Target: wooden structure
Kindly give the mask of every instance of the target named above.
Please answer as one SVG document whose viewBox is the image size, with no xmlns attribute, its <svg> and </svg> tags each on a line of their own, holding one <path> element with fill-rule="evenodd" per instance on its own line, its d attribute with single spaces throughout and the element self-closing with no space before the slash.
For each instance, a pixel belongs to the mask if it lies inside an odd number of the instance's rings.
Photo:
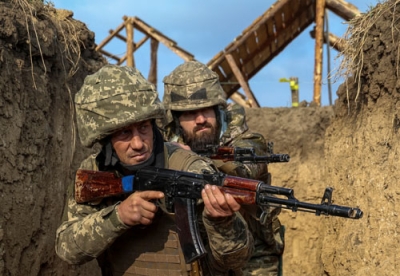
<svg viewBox="0 0 400 276">
<path fill-rule="evenodd" d="M 315 59 L 314 82 L 314 102 L 320 104 L 322 53 L 322 48 L 324 40 L 324 33 L 323 29 L 324 15 L 325 7 L 346 20 L 349 20 L 360 13 L 356 7 L 342 0 L 279 0 L 262 15 L 258 18 L 226 47 L 226 48 L 215 56 L 207 63 L 208 67 L 218 73 L 219 77 L 227 96 L 244 105 L 252 107 L 260 107 L 250 88 L 248 81 L 276 56 L 294 39 L 311 24 L 315 22 L 316 26 L 312 36 L 315 38 Z M 239 96 L 235 93 L 241 87 L 245 93 L 247 101 L 243 95 Z M 333 43 L 334 35 L 328 34 L 329 43 Z"/>
<path fill-rule="evenodd" d="M 322 51 L 323 43 L 328 43 L 338 50 L 344 48 L 339 39 L 332 34 L 324 34 L 324 18 L 325 10 L 328 9 L 348 21 L 360 13 L 355 6 L 342 0 L 277 0 L 272 6 L 259 17 L 226 47 L 208 62 L 207 66 L 218 74 L 227 97 L 244 106 L 251 107 L 259 107 L 259 103 L 252 92 L 248 81 L 275 57 L 293 40 L 311 24 L 315 22 L 315 27 L 310 36 L 315 39 L 314 97 L 313 101 L 320 105 L 320 95 L 322 75 Z M 151 40 L 151 64 L 148 80 L 157 85 L 157 49 L 160 42 L 186 61 L 194 60 L 194 56 L 178 46 L 176 42 L 166 36 L 137 17 L 131 17 L 123 16 L 123 23 L 114 30 L 109 30 L 110 35 L 97 46 L 96 50 L 108 57 L 115 60 L 118 66 L 126 61 L 128 66 L 135 66 L 134 52 L 149 39 Z M 104 46 L 115 37 L 127 43 L 127 53 L 121 58 L 104 50 Z M 136 29 L 145 35 L 139 42 L 134 42 L 134 33 Z M 237 92 L 240 86 L 246 95 Z M 126 36 L 120 34 L 125 28 Z"/>
<path fill-rule="evenodd" d="M 96 51 L 98 51 L 109 58 L 115 60 L 117 65 L 121 65 L 126 61 L 127 66 L 135 67 L 134 52 L 142 46 L 147 40 L 151 40 L 151 62 L 148 80 L 156 86 L 157 84 L 157 53 L 159 41 L 172 51 L 186 61 L 193 60 L 194 56 L 190 53 L 179 47 L 176 42 L 166 36 L 137 17 L 131 17 L 123 16 L 123 23 L 118 26 L 115 30 L 110 30 L 108 36 L 96 47 Z M 127 50 L 125 55 L 121 58 L 113 54 L 108 52 L 103 49 L 114 37 L 124 41 L 127 45 Z M 134 31 L 137 30 L 144 34 L 144 37 L 137 42 L 134 41 Z M 126 31 L 126 36 L 122 35 L 121 32 L 125 29 Z"/>
</svg>

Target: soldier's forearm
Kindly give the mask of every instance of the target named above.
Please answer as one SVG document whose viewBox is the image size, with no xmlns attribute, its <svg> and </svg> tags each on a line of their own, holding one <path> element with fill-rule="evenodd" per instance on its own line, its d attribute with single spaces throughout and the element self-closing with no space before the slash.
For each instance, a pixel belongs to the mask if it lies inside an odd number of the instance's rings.
<svg viewBox="0 0 400 276">
<path fill-rule="evenodd" d="M 216 222 L 203 218 L 204 225 L 206 229 L 212 254 L 215 262 L 213 266 L 217 266 L 217 269 L 232 269 L 234 270 L 239 269 L 244 266 L 252 254 L 253 244 L 253 240 L 248 230 L 247 224 L 239 213 L 237 213 L 231 218 Z"/>
<path fill-rule="evenodd" d="M 129 228 L 121 223 L 118 219 L 113 205 L 95 213 L 88 215 L 81 219 L 67 221 L 62 224 L 57 231 L 56 242 L 56 251 L 59 257 L 71 264 L 80 264 L 91 260 L 97 257 L 119 236 Z"/>
</svg>

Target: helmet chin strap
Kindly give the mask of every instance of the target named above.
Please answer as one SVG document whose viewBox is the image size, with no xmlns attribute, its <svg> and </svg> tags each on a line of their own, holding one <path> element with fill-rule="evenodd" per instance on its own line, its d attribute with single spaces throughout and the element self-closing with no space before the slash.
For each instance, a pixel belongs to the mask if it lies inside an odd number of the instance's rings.
<svg viewBox="0 0 400 276">
<path fill-rule="evenodd" d="M 162 168 L 164 167 L 164 145 L 163 138 L 161 133 L 158 129 L 156 125 L 154 120 L 152 121 L 153 133 L 153 151 L 150 157 L 145 161 L 136 165 L 132 165 L 126 164 L 121 162 L 118 156 L 112 146 L 111 139 L 108 138 L 105 144 L 102 149 L 102 154 L 105 156 L 104 161 L 104 167 L 108 169 L 116 169 L 122 172 L 123 174 L 128 175 L 136 172 L 142 168 L 150 165 Z"/>
<path fill-rule="evenodd" d="M 225 133 L 228 127 L 227 122 L 225 109 L 224 111 L 222 108 L 218 107 L 216 113 L 218 112 L 217 119 L 218 120 L 220 121 L 220 138 L 222 138 L 224 133 Z"/>
</svg>

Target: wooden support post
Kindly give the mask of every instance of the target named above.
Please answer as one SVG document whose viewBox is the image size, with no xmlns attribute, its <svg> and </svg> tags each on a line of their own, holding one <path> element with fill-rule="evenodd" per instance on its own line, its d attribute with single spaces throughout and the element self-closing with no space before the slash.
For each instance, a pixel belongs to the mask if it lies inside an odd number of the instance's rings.
<svg viewBox="0 0 400 276">
<path fill-rule="evenodd" d="M 134 67 L 135 67 L 134 54 L 135 49 L 134 48 L 134 42 L 133 38 L 134 34 L 133 35 L 134 30 L 133 29 L 133 24 L 132 22 L 128 17 L 125 21 L 126 27 L 127 41 L 127 66 Z"/>
<path fill-rule="evenodd" d="M 247 108 L 251 107 L 249 103 L 245 100 L 246 98 L 241 94 L 237 92 L 235 92 L 230 96 L 231 100 L 240 105 L 243 107 Z"/>
<path fill-rule="evenodd" d="M 154 84 L 157 89 L 157 54 L 159 42 L 156 39 L 152 38 L 151 39 L 151 55 L 150 59 L 151 61 L 148 79 L 149 81 L 150 82 Z"/>
<path fill-rule="evenodd" d="M 313 100 L 317 105 L 321 106 L 321 95 L 322 73 L 322 62 L 323 58 L 322 56 L 323 52 L 324 30 L 324 20 L 325 4 L 325 0 L 316 0 L 316 9 L 315 20 L 316 24 L 315 33 L 315 58 L 314 81 L 314 91 Z"/>
<path fill-rule="evenodd" d="M 240 85 L 244 91 L 249 101 L 250 101 L 251 107 L 260 107 L 258 102 L 251 91 L 249 86 L 243 75 L 237 65 L 232 55 L 230 54 L 226 54 L 225 56 L 234 74 Z"/>
</svg>

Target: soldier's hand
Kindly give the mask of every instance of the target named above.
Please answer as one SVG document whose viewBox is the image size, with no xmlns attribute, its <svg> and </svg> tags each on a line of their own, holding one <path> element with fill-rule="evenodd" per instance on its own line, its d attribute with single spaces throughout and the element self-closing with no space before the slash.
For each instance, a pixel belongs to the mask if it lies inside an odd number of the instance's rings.
<svg viewBox="0 0 400 276">
<path fill-rule="evenodd" d="M 232 216 L 234 212 L 239 211 L 240 207 L 241 207 L 231 195 L 222 193 L 218 187 L 214 185 L 210 185 L 206 184 L 202 192 L 202 198 L 204 202 L 205 208 L 205 212 L 206 216 L 214 218 L 220 218 Z"/>
<path fill-rule="evenodd" d="M 117 206 L 118 210 L 118 214 L 121 221 L 127 225 L 133 226 L 140 224 L 146 225 L 151 224 L 158 209 L 158 207 L 150 200 L 160 199 L 164 197 L 164 193 L 157 191 L 137 191 L 131 195 Z"/>
</svg>

